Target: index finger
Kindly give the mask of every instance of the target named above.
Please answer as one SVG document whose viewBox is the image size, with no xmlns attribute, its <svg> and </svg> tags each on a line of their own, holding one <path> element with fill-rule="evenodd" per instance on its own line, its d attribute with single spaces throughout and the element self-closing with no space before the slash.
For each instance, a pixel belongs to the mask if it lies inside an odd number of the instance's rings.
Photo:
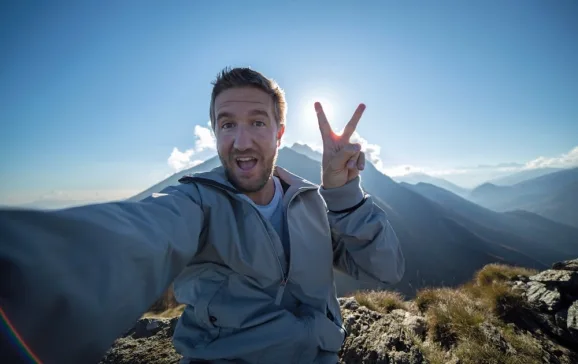
<svg viewBox="0 0 578 364">
<path fill-rule="evenodd" d="M 342 137 L 349 141 L 349 139 L 355 131 L 358 123 L 366 107 L 365 104 L 362 103 L 358 105 L 358 106 L 352 117 L 345 127 L 342 136 Z"/>
<path fill-rule="evenodd" d="M 321 105 L 319 102 L 315 102 L 314 106 L 317 114 L 318 124 L 319 122 L 319 128 L 323 137 L 328 136 L 330 136 L 333 131 L 329 123 Z"/>
</svg>

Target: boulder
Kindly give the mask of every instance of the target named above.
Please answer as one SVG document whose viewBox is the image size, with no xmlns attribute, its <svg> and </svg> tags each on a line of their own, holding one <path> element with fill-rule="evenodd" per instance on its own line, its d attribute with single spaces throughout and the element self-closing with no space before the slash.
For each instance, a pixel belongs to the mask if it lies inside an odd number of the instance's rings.
<svg viewBox="0 0 578 364">
<path fill-rule="evenodd" d="M 574 335 L 578 335 L 578 300 L 574 301 L 567 311 L 566 326 L 568 329 L 574 331 Z"/>
<path fill-rule="evenodd" d="M 564 270 L 547 270 L 535 275 L 530 277 L 530 281 L 539 282 L 543 283 L 549 286 L 558 287 L 565 289 L 574 290 L 578 290 L 578 271 Z"/>
<path fill-rule="evenodd" d="M 548 289 L 548 287 L 543 283 L 534 281 L 526 284 L 526 294 L 528 302 L 529 302 L 540 310 L 548 312 L 554 312 L 560 308 L 561 304 L 561 297 L 560 293 L 557 288 Z"/>
<path fill-rule="evenodd" d="M 569 260 L 561 262 L 554 263 L 551 269 L 560 270 L 578 271 L 578 259 L 572 259 L 574 260 Z"/>
</svg>

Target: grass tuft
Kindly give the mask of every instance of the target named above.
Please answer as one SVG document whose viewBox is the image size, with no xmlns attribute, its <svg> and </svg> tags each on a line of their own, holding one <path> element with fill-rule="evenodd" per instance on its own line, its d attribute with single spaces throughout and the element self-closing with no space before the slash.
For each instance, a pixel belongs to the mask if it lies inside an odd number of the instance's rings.
<svg viewBox="0 0 578 364">
<path fill-rule="evenodd" d="M 372 290 L 370 291 L 360 291 L 355 293 L 354 296 L 359 304 L 366 307 L 371 310 L 383 313 L 388 313 L 395 309 L 402 309 L 407 310 L 408 308 L 406 302 L 405 303 L 403 297 L 399 292 L 385 291 L 378 291 Z"/>
<path fill-rule="evenodd" d="M 157 317 L 166 318 L 170 318 L 180 316 L 183 312 L 186 306 L 187 305 L 181 304 L 183 305 L 177 305 L 179 306 L 169 308 L 164 311 L 160 312 L 154 312 L 150 311 L 145 313 L 142 318 Z"/>
<path fill-rule="evenodd" d="M 522 267 L 503 265 L 505 264 L 488 264 L 478 271 L 475 276 L 475 280 L 478 285 L 481 286 L 491 285 L 492 283 L 509 281 L 519 276 L 529 277 L 538 273 L 538 271 Z"/>
<path fill-rule="evenodd" d="M 472 281 L 455 289 L 445 288 L 428 288 L 418 291 L 414 302 L 421 313 L 425 315 L 427 326 L 428 338 L 425 343 L 417 343 L 425 358 L 432 363 L 440 363 L 447 359 L 445 351 L 451 350 L 460 363 L 485 363 L 530 364 L 539 363 L 542 349 L 539 342 L 528 333 L 514 330 L 513 326 L 509 326 L 505 323 L 513 320 L 528 304 L 519 293 L 512 289 L 508 282 L 522 276 L 530 276 L 536 274 L 535 270 L 498 264 L 489 264 L 477 272 Z M 497 328 L 503 338 L 516 352 L 510 352 L 494 343 L 484 334 L 482 323 L 491 325 Z"/>
</svg>

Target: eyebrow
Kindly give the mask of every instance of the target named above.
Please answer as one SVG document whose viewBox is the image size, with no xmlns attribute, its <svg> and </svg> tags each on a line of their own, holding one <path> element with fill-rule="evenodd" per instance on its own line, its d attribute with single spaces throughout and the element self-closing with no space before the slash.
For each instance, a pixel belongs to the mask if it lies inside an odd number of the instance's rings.
<svg viewBox="0 0 578 364">
<path fill-rule="evenodd" d="M 269 117 L 269 115 L 265 110 L 259 109 L 254 109 L 249 112 L 250 117 L 251 116 L 260 116 Z M 219 112 L 217 116 L 217 120 L 219 120 L 223 118 L 234 118 L 233 114 L 229 112 Z"/>
<path fill-rule="evenodd" d="M 254 116 L 262 116 L 269 117 L 269 115 L 265 110 L 259 109 L 253 109 L 249 114 L 249 115 Z"/>
<path fill-rule="evenodd" d="M 220 112 L 217 116 L 217 120 L 219 120 L 223 118 L 233 118 L 233 114 L 229 112 Z"/>
</svg>

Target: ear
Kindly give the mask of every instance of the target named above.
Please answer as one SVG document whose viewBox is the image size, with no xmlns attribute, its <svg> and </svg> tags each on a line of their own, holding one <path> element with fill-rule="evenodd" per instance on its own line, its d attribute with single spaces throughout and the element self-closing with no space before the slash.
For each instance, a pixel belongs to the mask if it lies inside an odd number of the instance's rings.
<svg viewBox="0 0 578 364">
<path fill-rule="evenodd" d="M 278 127 L 277 136 L 277 145 L 280 146 L 282 136 L 284 135 L 285 127 L 285 125 L 281 125 Z"/>
</svg>

